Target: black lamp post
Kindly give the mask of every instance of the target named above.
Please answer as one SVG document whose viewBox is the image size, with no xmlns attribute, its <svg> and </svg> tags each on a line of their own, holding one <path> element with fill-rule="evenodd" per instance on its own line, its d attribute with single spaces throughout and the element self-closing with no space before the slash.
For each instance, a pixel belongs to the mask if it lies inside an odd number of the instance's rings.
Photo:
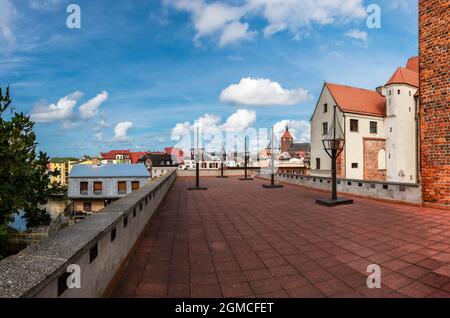
<svg viewBox="0 0 450 318">
<path fill-rule="evenodd" d="M 228 178 L 228 176 L 225 176 L 224 173 L 224 166 L 227 159 L 227 157 L 224 145 L 223 143 L 222 148 L 222 152 L 221 169 L 221 175 L 216 178 Z"/>
<path fill-rule="evenodd" d="M 196 149 L 192 148 L 191 149 L 191 157 L 194 161 L 195 159 L 196 167 L 196 182 L 194 187 L 189 187 L 188 190 L 207 190 L 207 187 L 201 187 L 200 184 L 200 151 L 202 152 L 202 156 L 205 149 L 203 148 L 199 149 L 199 129 L 197 126 L 197 142 Z"/>
<path fill-rule="evenodd" d="M 331 159 L 332 185 L 332 194 L 331 199 L 317 199 L 315 203 L 331 207 L 338 205 L 350 204 L 354 203 L 352 199 L 340 198 L 337 197 L 337 191 L 336 160 L 344 149 L 345 141 L 344 134 L 342 129 L 337 118 L 336 105 L 334 105 L 332 126 L 326 137 L 322 140 L 324 149 Z"/>
<path fill-rule="evenodd" d="M 248 161 L 250 157 L 249 152 L 247 147 L 248 137 L 247 135 L 245 138 L 245 144 L 244 161 L 244 177 L 239 179 L 243 181 L 252 181 L 253 179 L 252 177 L 248 177 Z"/>
<path fill-rule="evenodd" d="M 264 189 L 265 188 L 281 188 L 284 186 L 275 182 L 275 158 L 278 153 L 276 155 L 275 151 L 279 152 L 279 148 L 275 148 L 274 141 L 274 135 L 273 128 L 272 126 L 272 131 L 271 142 L 267 148 L 266 151 L 269 156 L 270 156 L 271 160 L 271 183 L 269 184 L 263 184 Z"/>
</svg>

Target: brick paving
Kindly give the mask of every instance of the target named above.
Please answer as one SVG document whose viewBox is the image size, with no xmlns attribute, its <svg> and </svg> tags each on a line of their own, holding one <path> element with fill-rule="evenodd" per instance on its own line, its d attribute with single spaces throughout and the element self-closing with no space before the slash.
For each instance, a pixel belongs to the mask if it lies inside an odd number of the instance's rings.
<svg viewBox="0 0 450 318">
<path fill-rule="evenodd" d="M 210 188 L 206 191 L 187 191 L 187 187 L 193 183 L 193 178 L 177 178 L 173 187 L 152 219 L 111 296 L 116 297 L 368 297 L 450 297 L 450 215 L 448 211 L 394 204 L 356 197 L 354 205 L 331 208 L 315 205 L 314 199 L 328 196 L 324 193 L 289 185 L 281 189 L 263 189 L 264 180 L 240 181 L 236 178 L 222 179 L 204 177 L 201 181 Z M 380 289 L 369 289 L 366 285 L 366 269 L 369 264 L 379 264 L 382 272 Z"/>
</svg>

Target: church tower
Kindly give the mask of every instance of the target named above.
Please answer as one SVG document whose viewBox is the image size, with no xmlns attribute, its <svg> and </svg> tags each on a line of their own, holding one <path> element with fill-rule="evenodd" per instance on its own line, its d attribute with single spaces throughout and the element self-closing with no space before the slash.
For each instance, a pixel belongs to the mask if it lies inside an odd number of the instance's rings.
<svg viewBox="0 0 450 318">
<path fill-rule="evenodd" d="M 286 129 L 284 133 L 281 138 L 281 144 L 280 142 L 281 148 L 281 152 L 288 152 L 290 147 L 291 146 L 293 142 L 293 138 L 291 134 L 290 135 L 288 127 L 286 124 Z"/>
</svg>

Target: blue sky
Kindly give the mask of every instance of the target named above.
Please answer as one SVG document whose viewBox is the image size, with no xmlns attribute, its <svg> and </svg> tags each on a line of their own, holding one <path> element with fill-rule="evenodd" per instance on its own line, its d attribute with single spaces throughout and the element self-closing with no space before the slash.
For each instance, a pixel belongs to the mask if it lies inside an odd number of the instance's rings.
<svg viewBox="0 0 450 318">
<path fill-rule="evenodd" d="M 191 129 L 194 121 L 199 119 L 211 126 L 237 130 L 249 127 L 262 128 L 276 125 L 281 128 L 287 119 L 298 141 L 308 139 L 308 123 L 324 81 L 372 89 L 385 83 L 395 69 L 417 53 L 417 0 L 378 1 L 348 0 L 316 0 L 280 1 L 272 8 L 269 0 L 212 1 L 200 0 L 69 1 L 61 0 L 0 0 L 0 39 L 3 45 L 0 49 L 0 86 L 11 85 L 15 110 L 30 114 L 37 122 L 35 127 L 40 148 L 52 156 L 69 156 L 94 155 L 112 148 L 143 150 L 156 150 L 176 142 L 170 139 L 174 129 Z M 365 9 L 374 2 L 381 7 L 381 29 L 367 28 Z M 68 3 L 77 3 L 81 9 L 81 29 L 69 29 L 66 25 Z"/>
</svg>

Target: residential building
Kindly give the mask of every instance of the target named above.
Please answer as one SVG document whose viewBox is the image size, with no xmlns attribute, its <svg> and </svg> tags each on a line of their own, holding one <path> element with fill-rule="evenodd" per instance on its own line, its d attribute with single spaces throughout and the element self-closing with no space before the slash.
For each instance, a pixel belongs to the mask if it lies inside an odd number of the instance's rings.
<svg viewBox="0 0 450 318">
<path fill-rule="evenodd" d="M 65 158 L 51 158 L 49 163 L 48 168 L 52 172 L 57 170 L 59 171 L 59 175 L 55 177 L 56 176 L 51 176 L 51 183 L 54 184 L 58 184 L 62 186 L 66 186 L 68 183 L 68 177 L 71 170 L 74 165 L 78 162 L 78 158 L 67 157 L 63 157 Z"/>
<path fill-rule="evenodd" d="M 138 160 L 143 156 L 147 154 L 149 152 L 133 152 L 129 150 L 112 150 L 106 153 L 101 153 L 101 163 L 104 164 L 133 164 L 138 163 Z"/>
<path fill-rule="evenodd" d="M 97 212 L 112 202 L 138 189 L 148 182 L 150 178 L 150 174 L 144 164 L 127 164 L 108 164 L 90 165 L 80 164 L 74 165 L 69 175 L 68 192 L 68 197 L 73 203 L 73 210 L 77 212 Z"/>
<path fill-rule="evenodd" d="M 173 155 L 169 152 L 170 153 L 162 152 L 150 152 L 142 156 L 138 161 L 140 163 L 144 163 L 147 168 L 151 174 L 151 178 L 157 178 L 174 168 L 178 168 L 179 163 L 177 156 Z"/>
<path fill-rule="evenodd" d="M 386 84 L 372 91 L 365 89 L 329 83 L 325 83 L 311 119 L 311 175 L 324 176 L 331 176 L 331 160 L 324 149 L 322 141 L 326 136 L 332 126 L 333 110 L 336 104 L 337 117 L 345 138 L 345 144 L 344 149 L 337 161 L 337 173 L 339 177 L 351 179 L 417 183 L 418 179 L 417 158 L 417 117 L 418 101 L 417 97 L 418 87 L 418 57 L 410 58 L 406 65 L 397 69 Z"/>
</svg>

